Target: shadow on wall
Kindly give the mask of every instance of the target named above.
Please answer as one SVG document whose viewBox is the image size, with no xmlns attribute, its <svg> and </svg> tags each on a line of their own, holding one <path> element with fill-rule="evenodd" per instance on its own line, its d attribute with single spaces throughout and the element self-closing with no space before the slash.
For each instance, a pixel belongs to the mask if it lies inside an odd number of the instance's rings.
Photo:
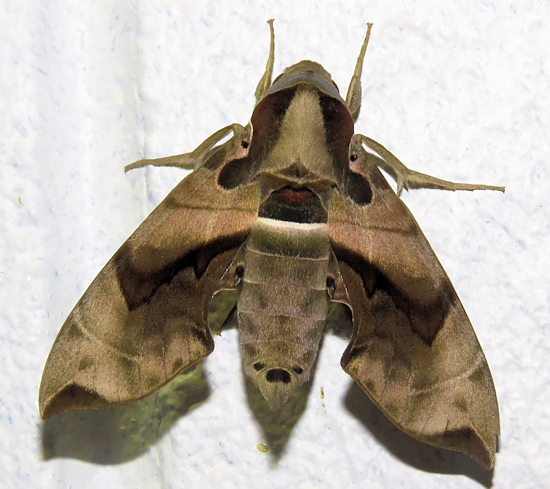
<svg viewBox="0 0 550 489">
<path fill-rule="evenodd" d="M 44 459 L 61 458 L 72 458 L 102 465 L 120 464 L 135 459 L 144 453 L 161 438 L 179 419 L 187 414 L 194 406 L 203 402 L 210 396 L 210 390 L 204 372 L 202 362 L 193 369 L 183 373 L 158 391 L 143 399 L 124 407 L 104 410 L 79 410 L 65 412 L 44 422 L 42 426 L 42 450 Z"/>
<path fill-rule="evenodd" d="M 418 441 L 398 429 L 373 403 L 357 384 L 353 381 L 344 400 L 345 405 L 349 412 L 355 416 L 373 435 L 379 443 L 395 456 L 405 463 L 422 471 L 436 473 L 454 475 L 463 475 L 488 488 L 492 486 L 493 470 L 488 471 L 467 455 L 459 452 L 438 448 Z M 360 436 L 358 433 L 353 436 Z"/>
</svg>

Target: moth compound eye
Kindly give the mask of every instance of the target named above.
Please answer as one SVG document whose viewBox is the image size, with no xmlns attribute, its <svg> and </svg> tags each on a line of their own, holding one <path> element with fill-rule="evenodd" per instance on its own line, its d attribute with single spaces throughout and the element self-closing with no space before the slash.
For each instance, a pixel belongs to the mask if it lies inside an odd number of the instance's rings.
<svg viewBox="0 0 550 489">
<path fill-rule="evenodd" d="M 353 152 L 354 153 L 351 153 L 349 157 L 350 161 L 354 162 L 355 161 L 359 158 L 358 157 L 357 153 Z"/>
<path fill-rule="evenodd" d="M 245 149 L 247 149 L 249 146 L 249 142 L 244 140 L 242 141 L 241 142 L 241 146 Z"/>
</svg>

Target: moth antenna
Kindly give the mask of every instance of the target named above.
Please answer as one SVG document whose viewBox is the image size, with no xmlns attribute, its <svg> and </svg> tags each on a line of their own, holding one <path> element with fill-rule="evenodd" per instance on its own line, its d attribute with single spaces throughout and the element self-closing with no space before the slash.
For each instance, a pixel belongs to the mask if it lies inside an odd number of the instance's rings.
<svg viewBox="0 0 550 489">
<path fill-rule="evenodd" d="M 271 85 L 272 81 L 272 75 L 274 63 L 274 58 L 275 40 L 274 29 L 273 25 L 274 19 L 270 19 L 266 22 L 268 22 L 270 29 L 270 48 L 267 62 L 265 71 L 260 80 L 255 91 L 256 103 L 258 103 L 264 94 Z"/>
<path fill-rule="evenodd" d="M 357 60 L 355 69 L 348 90 L 346 98 L 346 104 L 351 114 L 354 121 L 358 118 L 361 105 L 362 94 L 361 77 L 363 66 L 363 64 L 370 36 L 371 29 L 373 24 L 371 23 L 367 23 L 367 32 L 362 46 Z"/>
</svg>

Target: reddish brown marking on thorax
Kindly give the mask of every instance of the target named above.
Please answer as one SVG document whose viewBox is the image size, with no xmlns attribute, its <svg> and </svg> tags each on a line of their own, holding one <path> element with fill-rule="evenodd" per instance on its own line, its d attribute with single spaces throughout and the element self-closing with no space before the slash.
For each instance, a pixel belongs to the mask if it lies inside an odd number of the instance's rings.
<svg viewBox="0 0 550 489">
<path fill-rule="evenodd" d="M 305 201 L 314 197 L 313 192 L 306 188 L 300 188 L 286 187 L 278 191 L 279 195 L 285 199 L 291 202 L 296 203 Z"/>
</svg>

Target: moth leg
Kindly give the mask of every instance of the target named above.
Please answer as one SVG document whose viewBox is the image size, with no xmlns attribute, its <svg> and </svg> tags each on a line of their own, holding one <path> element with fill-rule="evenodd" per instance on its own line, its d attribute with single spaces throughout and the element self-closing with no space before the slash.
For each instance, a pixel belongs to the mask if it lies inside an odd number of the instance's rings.
<svg viewBox="0 0 550 489">
<path fill-rule="evenodd" d="M 352 116 L 354 121 L 357 119 L 360 110 L 362 97 L 361 75 L 362 73 L 364 59 L 370 37 L 371 28 L 373 24 L 371 23 L 367 23 L 367 32 L 357 60 L 355 69 L 348 90 L 346 97 L 346 104 Z"/>
<path fill-rule="evenodd" d="M 274 63 L 274 50 L 275 46 L 274 29 L 273 25 L 274 19 L 267 20 L 270 28 L 270 48 L 267 62 L 265 71 L 260 80 L 255 91 L 256 103 L 258 103 L 264 94 L 271 85 L 272 75 Z"/>
<path fill-rule="evenodd" d="M 239 124 L 233 123 L 219 130 L 210 136 L 193 151 L 189 153 L 154 159 L 142 159 L 124 167 L 125 172 L 131 170 L 149 165 L 161 167 L 176 167 L 189 170 L 198 169 L 214 153 L 222 146 L 215 146 L 233 131 L 233 137 L 229 141 L 247 139 L 249 131 L 248 125 L 246 128 Z"/>
<path fill-rule="evenodd" d="M 377 153 L 377 155 L 369 152 L 369 156 L 376 165 L 392 174 L 398 183 L 397 194 L 399 197 L 402 190 L 412 188 L 427 188 L 456 191 L 457 190 L 465 190 L 469 191 L 478 190 L 494 190 L 504 192 L 506 187 L 479 184 L 457 183 L 440 179 L 409 169 L 396 157 L 392 153 L 379 143 L 363 135 L 357 134 L 356 137 L 369 149 Z"/>
</svg>

